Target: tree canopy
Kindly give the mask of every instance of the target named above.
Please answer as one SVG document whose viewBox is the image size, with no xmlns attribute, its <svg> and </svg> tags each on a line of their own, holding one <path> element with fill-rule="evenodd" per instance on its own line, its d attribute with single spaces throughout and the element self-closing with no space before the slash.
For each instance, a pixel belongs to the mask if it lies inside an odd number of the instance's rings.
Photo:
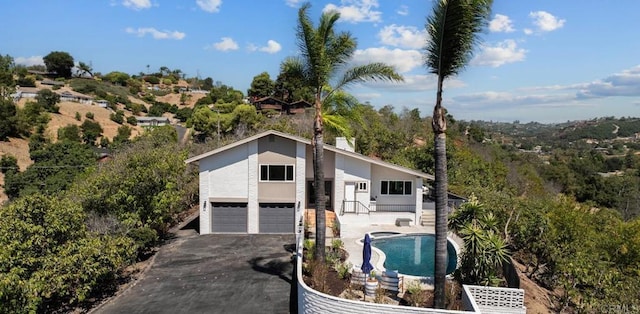
<svg viewBox="0 0 640 314">
<path fill-rule="evenodd" d="M 46 55 L 43 59 L 46 67 L 49 72 L 55 72 L 58 77 L 69 78 L 72 76 L 72 70 L 74 66 L 74 59 L 69 53 L 60 51 L 53 51 Z"/>
</svg>

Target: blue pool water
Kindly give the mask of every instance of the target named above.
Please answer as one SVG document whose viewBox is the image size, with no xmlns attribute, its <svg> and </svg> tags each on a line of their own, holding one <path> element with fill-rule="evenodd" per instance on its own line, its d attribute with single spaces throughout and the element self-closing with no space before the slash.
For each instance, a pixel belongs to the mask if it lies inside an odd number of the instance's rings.
<svg viewBox="0 0 640 314">
<path fill-rule="evenodd" d="M 384 264 L 385 268 L 391 270 L 398 270 L 399 273 L 416 276 L 433 277 L 434 275 L 435 235 L 429 234 L 420 234 L 418 235 L 409 235 L 393 237 L 372 239 L 372 245 L 385 253 L 386 257 Z M 455 270 L 457 263 L 457 257 L 455 249 L 449 241 L 447 247 L 448 259 L 447 274 L 451 273 Z"/>
</svg>

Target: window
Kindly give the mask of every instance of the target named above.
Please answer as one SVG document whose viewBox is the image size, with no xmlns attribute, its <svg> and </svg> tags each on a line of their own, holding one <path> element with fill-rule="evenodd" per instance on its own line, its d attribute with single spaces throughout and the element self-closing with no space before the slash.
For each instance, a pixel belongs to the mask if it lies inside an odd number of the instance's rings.
<svg viewBox="0 0 640 314">
<path fill-rule="evenodd" d="M 294 165 L 260 165 L 260 181 L 275 181 L 294 182 Z"/>
<path fill-rule="evenodd" d="M 381 181 L 381 195 L 412 195 L 412 181 Z"/>
<path fill-rule="evenodd" d="M 356 185 L 356 191 L 359 192 L 366 192 L 368 190 L 368 186 L 366 181 L 361 181 L 363 182 L 357 182 Z"/>
</svg>

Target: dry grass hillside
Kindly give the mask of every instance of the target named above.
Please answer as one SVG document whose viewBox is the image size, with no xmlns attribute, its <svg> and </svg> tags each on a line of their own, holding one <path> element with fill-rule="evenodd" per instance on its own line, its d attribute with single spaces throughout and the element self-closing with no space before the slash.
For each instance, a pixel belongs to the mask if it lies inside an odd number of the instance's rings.
<svg viewBox="0 0 640 314">
<path fill-rule="evenodd" d="M 117 130 L 120 125 L 110 119 L 111 110 L 94 105 L 83 104 L 74 102 L 59 102 L 60 109 L 58 114 L 50 114 L 51 119 L 48 124 L 45 133 L 52 141 L 56 141 L 58 129 L 70 124 L 81 125 L 86 119 L 86 113 L 91 112 L 94 114 L 93 120 L 99 123 L 103 129 L 103 136 L 111 139 L 117 134 Z M 29 157 L 28 139 L 11 138 L 8 142 L 0 141 L 0 156 L 7 154 L 11 154 L 17 158 L 19 166 L 22 172 L 33 162 Z M 129 125 L 132 129 L 132 138 L 143 133 L 143 127 Z M 21 99 L 17 104 L 19 108 L 22 108 L 26 102 L 34 100 L 32 99 Z M 0 189 L 0 204 L 7 199 L 4 193 L 4 189 Z M 132 102 L 149 105 L 138 99 L 131 97 Z M 4 176 L 0 173 L 0 185 L 4 185 Z M 125 114 L 125 118 L 132 115 L 129 111 L 124 110 Z M 75 120 L 76 112 L 80 114 L 81 120 Z M 59 91 L 70 90 L 69 88 L 65 87 Z M 123 110 L 123 105 L 118 107 Z"/>
</svg>

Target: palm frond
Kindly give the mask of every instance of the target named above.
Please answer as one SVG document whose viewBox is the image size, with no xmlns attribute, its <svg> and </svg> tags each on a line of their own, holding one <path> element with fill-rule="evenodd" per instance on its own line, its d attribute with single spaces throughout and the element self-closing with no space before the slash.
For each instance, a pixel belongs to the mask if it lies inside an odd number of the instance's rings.
<svg viewBox="0 0 640 314">
<path fill-rule="evenodd" d="M 346 70 L 334 87 L 334 90 L 339 90 L 351 84 L 360 82 L 371 81 L 403 81 L 404 79 L 401 75 L 397 73 L 393 67 L 382 63 L 371 63 L 366 65 L 356 66 L 347 70 Z"/>
<path fill-rule="evenodd" d="M 473 48 L 480 39 L 479 34 L 485 29 L 489 19 L 493 0 L 439 0 L 434 7 L 433 14 L 428 18 L 426 27 L 430 38 L 426 48 L 425 63 L 432 73 L 444 78 L 455 75 L 464 68 L 473 55 Z"/>
</svg>

